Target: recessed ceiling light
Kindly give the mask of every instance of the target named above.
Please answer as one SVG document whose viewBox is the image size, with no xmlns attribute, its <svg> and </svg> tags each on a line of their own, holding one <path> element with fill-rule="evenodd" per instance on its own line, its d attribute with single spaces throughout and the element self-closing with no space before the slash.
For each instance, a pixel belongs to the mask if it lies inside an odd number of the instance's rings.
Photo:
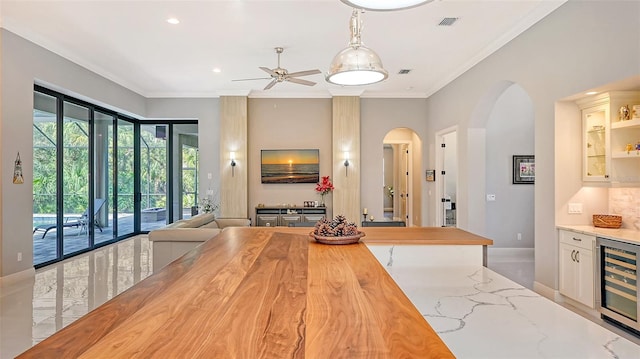
<svg viewBox="0 0 640 359">
<path fill-rule="evenodd" d="M 171 18 L 167 19 L 167 21 L 169 24 L 176 25 L 180 23 L 180 21 L 176 18 Z"/>
<path fill-rule="evenodd" d="M 589 95 L 593 95 L 598 93 L 599 92 L 591 91 L 584 94 Z"/>
<path fill-rule="evenodd" d="M 221 71 L 221 69 L 219 68 L 214 68 L 212 71 L 215 73 L 220 73 Z"/>
</svg>

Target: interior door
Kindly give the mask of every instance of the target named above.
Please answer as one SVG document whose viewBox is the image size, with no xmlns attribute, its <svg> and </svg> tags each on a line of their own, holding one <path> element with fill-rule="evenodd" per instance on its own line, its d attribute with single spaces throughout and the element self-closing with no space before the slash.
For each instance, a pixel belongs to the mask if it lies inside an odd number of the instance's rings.
<svg viewBox="0 0 640 359">
<path fill-rule="evenodd" d="M 398 173 L 399 179 L 398 183 L 400 192 L 398 218 L 403 221 L 408 222 L 408 195 L 409 161 L 409 155 L 408 144 L 400 144 L 399 148 L 400 166 Z"/>
<path fill-rule="evenodd" d="M 442 158 L 441 183 L 442 188 L 441 192 L 442 196 L 441 198 L 442 224 L 443 227 L 457 227 L 457 217 L 456 213 L 457 209 L 456 203 L 457 193 L 457 132 L 451 132 L 442 136 L 441 149 Z"/>
</svg>

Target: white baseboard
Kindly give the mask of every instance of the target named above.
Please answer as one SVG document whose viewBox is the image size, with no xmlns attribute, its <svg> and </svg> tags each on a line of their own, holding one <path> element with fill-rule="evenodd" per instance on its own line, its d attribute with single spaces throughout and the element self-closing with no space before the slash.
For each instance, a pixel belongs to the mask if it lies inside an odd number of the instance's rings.
<svg viewBox="0 0 640 359">
<path fill-rule="evenodd" d="M 589 307 L 570 298 L 565 297 L 561 295 L 561 300 L 558 302 L 565 306 L 569 306 L 573 307 L 573 312 L 579 311 L 594 318 L 600 318 L 600 313 L 594 308 Z"/>
<path fill-rule="evenodd" d="M 558 291 L 554 289 L 540 283 L 541 282 L 534 281 L 533 286 L 534 291 L 542 296 L 555 302 L 560 302 L 564 299 L 563 298 Z"/>
</svg>

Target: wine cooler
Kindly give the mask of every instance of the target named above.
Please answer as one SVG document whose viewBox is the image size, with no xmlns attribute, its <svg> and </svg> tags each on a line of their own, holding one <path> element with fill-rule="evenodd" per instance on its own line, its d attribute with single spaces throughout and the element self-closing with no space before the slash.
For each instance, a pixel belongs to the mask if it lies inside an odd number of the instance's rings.
<svg viewBox="0 0 640 359">
<path fill-rule="evenodd" d="M 640 310 L 638 299 L 639 295 L 637 278 L 638 274 L 638 259 L 640 252 L 640 245 L 634 245 L 598 237 L 596 248 L 598 267 L 596 302 L 598 310 L 605 319 L 611 319 L 615 322 L 631 329 L 638 334 L 640 330 L 640 324 L 638 317 Z"/>
</svg>

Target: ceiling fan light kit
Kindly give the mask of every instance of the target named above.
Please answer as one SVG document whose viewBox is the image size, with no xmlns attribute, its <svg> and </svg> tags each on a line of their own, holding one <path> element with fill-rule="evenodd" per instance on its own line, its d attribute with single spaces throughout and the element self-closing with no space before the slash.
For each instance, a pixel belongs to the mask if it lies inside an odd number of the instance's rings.
<svg viewBox="0 0 640 359">
<path fill-rule="evenodd" d="M 388 73 L 383 67 L 380 57 L 372 50 L 362 45 L 361 36 L 361 27 L 360 14 L 358 10 L 354 8 L 350 21 L 351 40 L 349 46 L 338 53 L 330 64 L 329 71 L 325 80 L 333 84 L 351 86 L 373 84 L 384 80 L 388 77 Z"/>
<path fill-rule="evenodd" d="M 376 11 L 388 11 L 404 9 L 410 8 L 422 5 L 434 1 L 432 0 L 349 0 L 340 0 L 344 3 L 352 7 L 362 9 Z"/>
</svg>

